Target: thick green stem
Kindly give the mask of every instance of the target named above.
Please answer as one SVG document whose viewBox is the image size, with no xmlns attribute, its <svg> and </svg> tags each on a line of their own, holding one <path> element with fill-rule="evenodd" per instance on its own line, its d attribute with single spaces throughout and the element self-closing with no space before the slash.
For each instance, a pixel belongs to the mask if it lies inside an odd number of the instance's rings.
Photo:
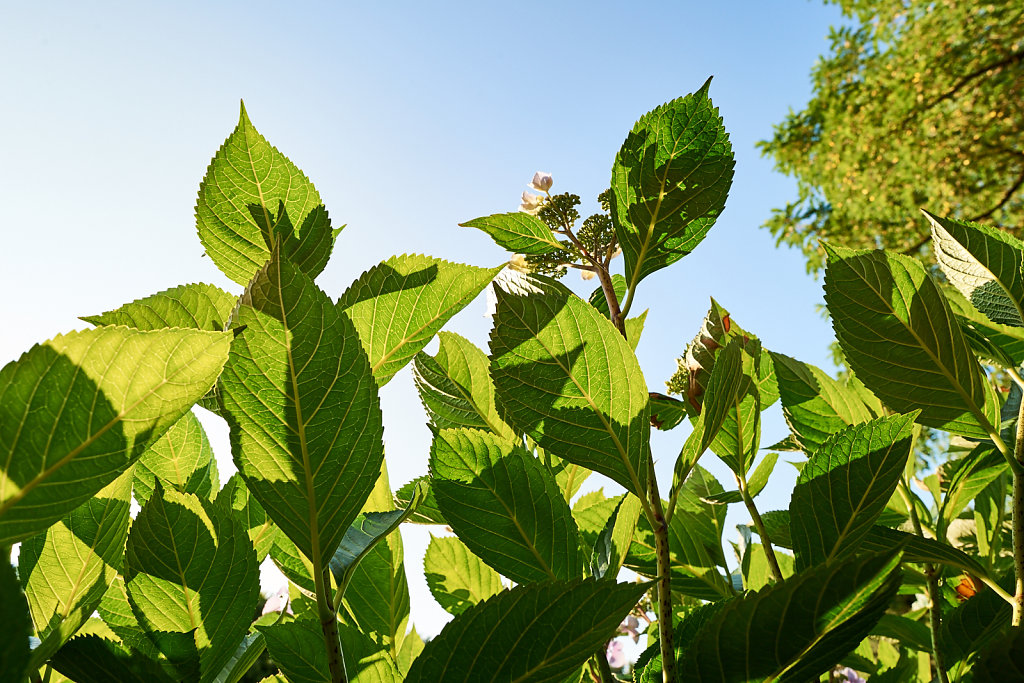
<svg viewBox="0 0 1024 683">
<path fill-rule="evenodd" d="M 324 641 L 328 657 L 328 665 L 331 677 L 331 683 L 349 683 L 343 655 L 338 628 L 337 614 L 334 609 L 327 591 L 330 580 L 330 570 L 326 569 L 321 572 L 314 572 L 318 612 L 324 637 Z"/>
<path fill-rule="evenodd" d="M 938 569 L 931 563 L 925 563 L 929 603 L 929 619 L 932 653 L 932 660 L 938 679 L 942 683 L 949 683 L 942 650 L 939 646 L 938 636 L 941 625 L 941 615 L 939 603 Z M 916 534 L 924 539 L 923 529 L 914 502 L 913 498 L 905 481 L 901 479 L 899 483 L 899 490 L 910 512 L 911 521 Z"/>
<path fill-rule="evenodd" d="M 671 604 L 671 563 L 669 547 L 668 530 L 653 465 L 649 469 L 649 492 L 651 516 L 649 520 L 654 532 L 658 574 L 657 583 L 657 608 L 660 648 L 662 660 L 663 683 L 676 683 L 673 638 L 673 612 Z"/>
<path fill-rule="evenodd" d="M 762 541 L 762 545 L 774 582 L 780 582 L 784 580 L 771 540 L 753 500 L 749 495 L 745 477 L 735 475 L 740 494 Z"/>
</svg>

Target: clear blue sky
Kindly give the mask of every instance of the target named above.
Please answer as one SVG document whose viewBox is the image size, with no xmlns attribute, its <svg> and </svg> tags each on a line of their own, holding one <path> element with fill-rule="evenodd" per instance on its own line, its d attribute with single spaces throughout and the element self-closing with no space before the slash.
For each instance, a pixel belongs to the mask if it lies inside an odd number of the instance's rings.
<svg viewBox="0 0 1024 683">
<path fill-rule="evenodd" d="M 778 249 L 760 223 L 795 194 L 793 182 L 777 174 L 754 147 L 791 108 L 799 109 L 810 97 L 810 68 L 827 46 L 827 27 L 841 19 L 836 7 L 804 2 L 732 2 L 391 3 L 301 2 L 98 2 L 6 3 L 0 22 L 0 191 L 4 207 L 0 270 L 2 328 L 0 365 L 59 332 L 88 326 L 76 319 L 182 283 L 207 281 L 238 292 L 202 254 L 193 214 L 197 189 L 210 158 L 237 122 L 240 98 L 257 128 L 306 172 L 318 188 L 336 226 L 348 223 L 318 284 L 335 298 L 365 269 L 395 253 L 416 252 L 489 267 L 508 258 L 482 233 L 456 226 L 469 218 L 516 209 L 520 194 L 536 169 L 554 174 L 554 191 L 572 191 L 584 198 L 584 212 L 596 208 L 595 196 L 608 186 L 613 156 L 635 120 L 647 110 L 696 89 L 712 74 L 711 96 L 723 115 L 736 152 L 736 175 L 725 213 L 695 253 L 644 281 L 633 310 L 652 308 L 638 352 L 649 387 L 660 391 L 714 297 L 769 348 L 827 368 L 831 326 L 820 317 L 821 283 L 807 276 L 799 253 Z M 429 435 L 408 369 L 382 391 L 387 454 L 394 486 L 425 473 Z M 426 536 L 405 532 L 413 591 L 413 619 L 422 633 L 437 633 L 444 617 L 418 578 Z M 481 298 L 448 326 L 485 348 L 489 324 Z M 653 441 L 664 489 L 686 430 L 681 428 Z M 795 470 L 781 463 L 764 508 L 785 507 Z M 224 466 L 228 464 L 226 430 L 213 418 L 205 420 Z M 785 435 L 777 406 L 765 424 L 764 445 Z M 566 281 L 583 295 L 593 288 L 571 272 Z M 723 466 L 712 469 L 730 486 Z M 729 523 L 745 521 L 735 509 Z"/>
</svg>

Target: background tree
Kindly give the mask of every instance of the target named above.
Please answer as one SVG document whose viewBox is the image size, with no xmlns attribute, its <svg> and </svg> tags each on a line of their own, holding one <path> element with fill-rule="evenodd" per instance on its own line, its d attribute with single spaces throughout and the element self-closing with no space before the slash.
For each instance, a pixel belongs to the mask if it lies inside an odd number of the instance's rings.
<svg viewBox="0 0 1024 683">
<path fill-rule="evenodd" d="M 917 209 L 997 225 L 1019 234 L 1024 214 L 1024 3 L 1014 0 L 980 3 L 919 0 L 838 0 L 851 25 L 831 29 L 831 51 L 812 69 L 814 95 L 803 111 L 791 113 L 760 146 L 781 171 L 798 179 L 798 197 L 773 213 L 766 225 L 781 243 L 801 247 L 810 272 L 823 266 L 822 239 L 853 247 L 883 247 L 909 254 L 919 252 L 928 246 L 928 226 Z"/>
</svg>

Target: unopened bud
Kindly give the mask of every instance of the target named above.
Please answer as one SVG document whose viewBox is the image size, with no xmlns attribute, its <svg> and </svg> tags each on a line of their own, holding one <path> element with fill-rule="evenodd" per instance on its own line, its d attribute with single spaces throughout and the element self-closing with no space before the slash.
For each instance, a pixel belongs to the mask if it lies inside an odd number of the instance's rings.
<svg viewBox="0 0 1024 683">
<path fill-rule="evenodd" d="M 509 261 L 509 267 L 517 271 L 525 273 L 529 273 L 530 271 L 529 265 L 524 254 L 515 254 Z"/>
<path fill-rule="evenodd" d="M 539 192 L 547 192 L 552 187 L 553 181 L 552 174 L 538 171 L 535 174 L 529 186 L 533 189 Z"/>
<path fill-rule="evenodd" d="M 588 270 L 581 270 L 581 277 L 585 282 L 594 278 L 596 274 L 592 271 Z"/>
<path fill-rule="evenodd" d="M 540 210 L 543 203 L 543 197 L 524 191 L 522 195 L 521 202 L 519 209 L 521 211 L 535 216 Z"/>
</svg>

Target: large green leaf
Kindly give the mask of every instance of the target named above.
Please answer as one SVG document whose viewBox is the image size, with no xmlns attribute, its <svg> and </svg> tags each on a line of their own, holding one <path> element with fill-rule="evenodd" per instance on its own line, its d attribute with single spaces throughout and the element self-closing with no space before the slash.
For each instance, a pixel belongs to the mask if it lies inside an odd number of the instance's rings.
<svg viewBox="0 0 1024 683">
<path fill-rule="evenodd" d="M 491 338 L 491 373 L 495 383 L 499 412 L 511 426 L 533 438 L 542 448 L 566 460 L 604 474 L 645 500 L 650 458 L 649 443 L 650 429 L 647 387 L 639 364 L 625 339 L 606 318 L 559 283 L 547 279 L 522 277 L 505 279 L 495 286 L 497 301 Z"/>
<path fill-rule="evenodd" d="M 432 537 L 424 557 L 424 569 L 426 581 L 430 592 L 441 606 L 452 615 L 460 614 L 470 607 L 502 591 L 501 579 L 498 573 L 474 555 L 462 541 L 453 537 Z"/>
<path fill-rule="evenodd" d="M 548 579 L 573 579 L 583 574 L 583 561 L 577 528 L 567 504 L 552 476 L 539 461 L 518 445 L 488 432 L 476 430 L 443 430 L 436 433 L 431 450 L 430 465 L 435 495 L 446 520 L 462 541 L 478 556 L 501 574 L 521 584 Z"/>
<path fill-rule="evenodd" d="M 615 158 L 611 182 L 611 216 L 625 260 L 626 276 L 632 289 L 646 276 L 673 263 L 689 253 L 700 243 L 722 211 L 733 178 L 734 160 L 732 148 L 720 116 L 708 97 L 709 79 L 698 91 L 660 106 L 645 115 L 635 124 Z"/>
<path fill-rule="evenodd" d="M 886 417 L 849 427 L 827 438 L 802 468 L 793 491 L 790 507 L 793 540 L 798 569 L 848 556 L 857 550 L 864 537 L 869 533 L 894 492 L 906 466 L 912 448 L 915 413 Z"/>
<path fill-rule="evenodd" d="M 900 583 L 899 554 L 856 556 L 843 562 L 816 566 L 743 598 L 729 602 L 704 624 L 678 663 L 679 679 L 689 682 L 741 683 L 768 681 L 811 681 L 830 669 L 862 640 L 879 619 L 895 596 Z"/>
<path fill-rule="evenodd" d="M 512 253 L 540 255 L 563 249 L 563 245 L 555 238 L 550 228 L 538 217 L 522 212 L 512 212 L 477 218 L 463 223 L 459 227 L 471 227 L 479 229 L 488 234 L 500 246 Z"/>
<path fill-rule="evenodd" d="M 449 319 L 465 307 L 490 283 L 501 267 L 487 269 L 446 261 L 423 255 L 404 255 L 392 257 L 362 274 L 337 301 L 338 308 L 346 313 L 356 326 L 379 385 L 383 386 L 423 348 Z"/>
<path fill-rule="evenodd" d="M 0 680 L 18 682 L 22 681 L 28 665 L 30 656 L 29 645 L 29 638 L 31 626 L 29 611 L 25 596 L 22 592 L 15 569 L 5 557 L 0 563 L 0 617 L 4 626 L 4 636 L 0 641 Z"/>
<path fill-rule="evenodd" d="M 82 320 L 97 325 L 123 325 L 143 330 L 153 330 L 172 327 L 217 331 L 225 330 L 232 311 L 237 301 L 237 297 L 215 286 L 203 283 L 196 283 L 178 286 L 126 304 L 114 310 L 91 316 L 81 316 Z"/>
<path fill-rule="evenodd" d="M 159 487 L 135 520 L 128 537 L 124 573 L 130 603 L 137 618 L 147 631 L 171 635 L 178 634 L 194 639 L 203 681 L 212 681 L 231 657 L 248 629 L 259 595 L 259 573 L 255 553 L 244 528 L 220 507 L 194 496 Z M 173 661 L 173 656 L 162 637 L 153 641 Z"/>
<path fill-rule="evenodd" d="M 200 186 L 196 209 L 196 221 L 200 240 L 214 264 L 234 282 L 246 285 L 270 257 L 273 241 L 280 240 L 283 250 L 300 269 L 311 277 L 318 275 L 326 265 L 336 236 L 317 190 L 301 170 L 269 143 L 251 124 L 243 104 L 237 126 L 215 155 Z"/>
<path fill-rule="evenodd" d="M 106 327 L 61 335 L 32 349 L 0 370 L 0 545 L 9 545 L 43 530 L 88 500 L 125 470 L 214 384 L 226 360 L 231 339 L 231 333 L 179 329 L 140 331 L 122 327 Z"/>
<path fill-rule="evenodd" d="M 616 629 L 647 588 L 646 584 L 619 584 L 606 580 L 553 581 L 521 586 L 500 593 L 466 610 L 446 626 L 438 636 L 429 642 L 409 670 L 406 683 L 487 683 L 561 683 L 574 673 L 615 634 Z"/>
<path fill-rule="evenodd" d="M 937 260 L 947 278 L 976 308 L 994 322 L 1024 328 L 1024 243 L 1002 230 L 952 218 L 940 218 L 924 211 L 932 227 L 932 242 Z"/>
<path fill-rule="evenodd" d="M 223 488 L 217 493 L 216 504 L 227 509 L 246 530 L 255 549 L 258 562 L 263 562 L 275 541 L 282 534 L 256 499 L 250 494 L 241 476 L 237 472 L 228 480 Z"/>
<path fill-rule="evenodd" d="M 464 338 L 454 333 L 442 331 L 438 333 L 439 347 L 437 354 L 432 357 L 421 351 L 414 357 L 414 378 L 421 399 L 433 425 L 438 429 L 461 428 L 465 427 L 487 429 L 506 437 L 515 437 L 511 428 L 500 419 L 495 406 L 494 386 L 490 376 L 487 356 L 480 349 Z"/>
<path fill-rule="evenodd" d="M 177 680 L 157 662 L 141 654 L 128 650 L 116 643 L 93 633 L 73 638 L 54 656 L 51 662 L 54 669 L 77 683 L 107 683 L 114 681 L 121 683 L 172 683 Z"/>
<path fill-rule="evenodd" d="M 1015 627 L 983 651 L 978 660 L 972 668 L 974 683 L 1003 683 L 1007 681 L 1019 681 L 1024 680 L 1024 627 Z"/>
<path fill-rule="evenodd" d="M 152 494 L 158 479 L 164 487 L 186 493 L 192 493 L 210 500 L 220 488 L 216 461 L 205 431 L 193 412 L 189 410 L 163 436 L 149 447 L 135 466 L 134 495 L 140 505 L 144 505 Z"/>
<path fill-rule="evenodd" d="M 273 660 L 278 664 L 290 683 L 324 683 L 331 680 L 323 634 L 319 625 L 315 620 L 299 619 L 290 622 L 259 627 L 266 640 L 268 650 Z M 338 624 L 346 672 L 350 683 L 399 683 L 401 676 L 393 660 L 384 648 L 375 642 L 367 635 L 348 625 Z"/>
<path fill-rule="evenodd" d="M 129 522 L 129 506 L 132 490 L 132 472 L 126 471 L 87 502 L 41 533 L 22 542 L 19 558 L 19 571 L 34 622 L 36 636 L 42 641 L 32 652 L 32 669 L 38 668 L 70 638 L 95 611 L 113 579 L 122 567 Z"/>
<path fill-rule="evenodd" d="M 871 420 L 874 416 L 853 389 L 835 380 L 817 367 L 778 353 L 771 353 L 785 418 L 801 450 L 809 454 L 813 453 L 829 435 L 841 430 L 846 426 Z"/>
<path fill-rule="evenodd" d="M 921 264 L 909 258 L 880 251 L 858 251 L 829 246 L 825 280 L 825 296 L 840 346 L 859 379 L 887 405 L 898 411 L 921 409 L 919 421 L 923 424 L 966 436 L 986 439 L 999 426 L 999 402 L 979 363 L 974 358 L 964 336 L 940 290 Z"/>
<path fill-rule="evenodd" d="M 249 489 L 275 523 L 320 572 L 324 570 L 348 527 L 357 515 L 379 476 L 383 459 L 382 424 L 377 387 L 354 325 L 307 276 L 286 259 L 275 256 L 253 281 L 243 296 L 234 321 L 247 327 L 235 340 L 220 383 L 223 405 L 227 412 L 234 459 Z"/>
</svg>

